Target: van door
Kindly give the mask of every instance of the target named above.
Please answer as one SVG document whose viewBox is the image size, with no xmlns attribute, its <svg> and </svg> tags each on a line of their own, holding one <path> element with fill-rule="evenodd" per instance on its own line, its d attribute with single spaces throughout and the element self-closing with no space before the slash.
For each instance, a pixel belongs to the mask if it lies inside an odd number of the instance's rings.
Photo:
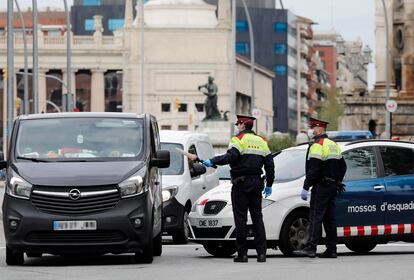
<svg viewBox="0 0 414 280">
<path fill-rule="evenodd" d="M 200 141 L 196 142 L 196 147 L 198 151 L 200 159 L 210 159 L 214 157 L 214 153 L 212 145 L 208 142 L 203 141 Z M 207 172 L 203 175 L 201 175 L 205 177 L 206 184 L 206 188 L 205 192 L 215 187 L 219 184 L 219 178 L 217 170 L 213 168 L 207 168 Z"/>
<path fill-rule="evenodd" d="M 190 172 L 191 179 L 191 183 L 190 198 L 192 203 L 194 203 L 200 196 L 206 192 L 207 188 L 205 177 L 204 175 L 193 175 L 191 171 L 195 162 L 191 161 L 193 160 L 188 159 L 188 165 Z M 188 152 L 192 154 L 195 154 L 200 157 L 198 153 L 198 151 L 195 144 L 190 144 L 189 149 L 188 147 Z"/>
<path fill-rule="evenodd" d="M 381 173 L 377 158 L 377 154 L 374 147 L 361 147 L 344 152 L 343 155 L 347 165 L 347 171 L 344 180 L 347 189 L 342 194 L 338 195 L 336 205 L 337 227 L 344 227 L 344 231 L 348 227 L 359 226 L 384 225 L 384 215 L 380 208 L 383 202 L 385 193 L 384 180 L 380 175 Z M 347 231 L 352 236 L 360 234 L 351 232 Z M 343 235 L 348 236 L 348 234 Z"/>
<path fill-rule="evenodd" d="M 407 233 L 411 233 L 411 224 L 414 224 L 413 213 L 414 215 L 414 149 L 402 147 L 397 147 L 383 146 L 379 148 L 384 167 L 386 190 L 387 190 L 382 210 L 385 212 L 385 224 L 389 225 L 393 225 L 392 231 L 388 234 L 401 234 L 405 233 L 405 225 L 407 225 Z M 391 228 L 386 230 L 391 230 Z"/>
</svg>

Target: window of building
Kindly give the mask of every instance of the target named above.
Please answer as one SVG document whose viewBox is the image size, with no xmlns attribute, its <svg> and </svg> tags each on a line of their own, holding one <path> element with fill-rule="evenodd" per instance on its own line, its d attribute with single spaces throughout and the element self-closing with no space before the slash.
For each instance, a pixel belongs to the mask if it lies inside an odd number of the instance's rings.
<svg viewBox="0 0 414 280">
<path fill-rule="evenodd" d="M 169 103 L 162 103 L 161 106 L 161 111 L 164 112 L 170 112 L 171 110 L 171 104 Z"/>
<path fill-rule="evenodd" d="M 236 23 L 236 31 L 239 32 L 248 32 L 248 25 L 247 21 L 243 20 L 238 20 Z"/>
<path fill-rule="evenodd" d="M 202 103 L 196 103 L 195 106 L 197 110 L 197 112 L 204 112 L 204 104 Z"/>
<path fill-rule="evenodd" d="M 287 73 L 287 66 L 285 65 L 275 65 L 274 70 L 275 74 L 279 76 L 285 76 Z"/>
<path fill-rule="evenodd" d="M 178 107 L 178 112 L 187 112 L 187 104 L 185 103 L 181 103 L 179 109 Z"/>
<path fill-rule="evenodd" d="M 84 24 L 85 31 L 93 31 L 95 30 L 94 25 L 94 20 L 92 19 L 85 19 Z"/>
<path fill-rule="evenodd" d="M 278 55 L 283 55 L 287 53 L 287 45 L 282 43 L 278 43 L 274 44 L 274 53 Z"/>
<path fill-rule="evenodd" d="M 161 125 L 161 130 L 171 130 L 172 129 L 171 125 Z"/>
<path fill-rule="evenodd" d="M 122 28 L 124 25 L 124 19 L 109 19 L 108 22 L 108 28 L 111 32 L 112 31 Z"/>
<path fill-rule="evenodd" d="M 83 6 L 100 6 L 101 4 L 101 0 L 83 0 Z"/>
<path fill-rule="evenodd" d="M 188 125 L 178 125 L 178 130 L 181 131 L 187 131 L 188 129 Z"/>
<path fill-rule="evenodd" d="M 288 28 L 288 27 L 287 23 L 284 23 L 278 22 L 273 24 L 274 32 L 279 33 L 286 33 Z"/>
<path fill-rule="evenodd" d="M 249 52 L 249 43 L 245 42 L 237 42 L 236 45 L 236 53 L 241 54 L 248 54 Z"/>
</svg>

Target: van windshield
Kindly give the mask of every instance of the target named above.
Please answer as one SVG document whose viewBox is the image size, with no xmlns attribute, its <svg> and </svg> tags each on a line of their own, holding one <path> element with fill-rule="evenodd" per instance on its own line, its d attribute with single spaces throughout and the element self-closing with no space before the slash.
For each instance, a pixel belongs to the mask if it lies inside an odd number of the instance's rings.
<svg viewBox="0 0 414 280">
<path fill-rule="evenodd" d="M 299 178 L 305 175 L 305 171 L 306 155 L 307 149 L 301 150 L 295 150 L 283 151 L 274 158 L 275 172 L 275 181 L 278 182 L 291 181 Z"/>
<path fill-rule="evenodd" d="M 143 153 L 143 121 L 139 119 L 103 118 L 73 118 L 38 119 L 24 120 L 20 121 L 16 142 L 15 155 L 18 160 L 47 161 L 101 161 L 124 160 L 137 160 Z"/>
<path fill-rule="evenodd" d="M 183 174 L 184 170 L 184 156 L 176 150 L 178 149 L 182 150 L 184 145 L 172 143 L 161 143 L 161 148 L 162 150 L 166 150 L 170 152 L 170 165 L 169 167 L 162 170 L 162 175 L 179 175 Z"/>
</svg>

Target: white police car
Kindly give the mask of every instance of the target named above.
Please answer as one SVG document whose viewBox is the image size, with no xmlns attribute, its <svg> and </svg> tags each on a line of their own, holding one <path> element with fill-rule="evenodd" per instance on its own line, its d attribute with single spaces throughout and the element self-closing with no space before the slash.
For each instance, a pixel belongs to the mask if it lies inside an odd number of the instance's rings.
<svg viewBox="0 0 414 280">
<path fill-rule="evenodd" d="M 392 241 L 414 241 L 414 143 L 379 140 L 365 140 L 360 142 L 340 143 L 348 167 L 345 179 L 346 191 L 338 196 L 336 210 L 338 242 L 343 243 L 351 250 L 360 253 L 368 253 L 378 244 L 383 244 Z M 276 179 L 273 188 L 273 194 L 262 201 L 263 215 L 269 249 L 279 247 L 283 254 L 290 256 L 294 250 L 303 248 L 308 238 L 308 216 L 309 202 L 301 200 L 300 195 L 304 180 L 307 145 L 301 145 L 283 151 L 274 158 Z M 203 245 L 207 252 L 215 256 L 229 256 L 235 253 L 235 230 L 230 196 L 231 183 L 227 182 L 204 194 L 193 207 L 190 217 L 192 240 Z M 250 217 L 248 223 L 250 245 L 253 249 L 253 234 Z"/>
</svg>

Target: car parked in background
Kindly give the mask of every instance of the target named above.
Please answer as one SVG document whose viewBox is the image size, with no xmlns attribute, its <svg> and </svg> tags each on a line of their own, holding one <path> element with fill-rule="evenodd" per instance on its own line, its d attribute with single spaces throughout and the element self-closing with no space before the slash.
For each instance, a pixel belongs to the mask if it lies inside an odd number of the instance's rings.
<svg viewBox="0 0 414 280">
<path fill-rule="evenodd" d="M 194 202 L 202 195 L 218 185 L 219 181 L 217 171 L 213 168 L 206 169 L 201 163 L 194 162 L 182 154 L 177 149 L 190 153 L 195 154 L 201 159 L 210 159 L 214 154 L 212 144 L 207 134 L 182 131 L 178 131 L 162 130 L 160 133 L 162 149 L 169 150 L 171 157 L 171 162 L 170 167 L 162 171 L 163 191 L 163 231 L 172 236 L 175 243 L 184 244 L 188 242 L 189 232 L 188 215 Z"/>
<path fill-rule="evenodd" d="M 334 141 L 352 141 L 368 139 L 372 139 L 374 138 L 373 134 L 369 131 L 359 131 L 353 130 L 355 131 L 328 131 L 327 134 L 329 138 L 330 139 Z"/>
<path fill-rule="evenodd" d="M 338 195 L 336 207 L 338 242 L 343 243 L 351 250 L 360 253 L 368 253 L 378 244 L 384 244 L 391 241 L 403 241 L 414 242 L 414 143 L 398 141 L 374 140 L 350 142 L 340 142 L 347 165 L 347 171 L 344 181 L 346 191 Z M 276 179 L 272 195 L 262 200 L 263 216 L 269 248 L 279 248 L 285 255 L 290 256 L 294 250 L 302 249 L 308 239 L 309 211 L 309 202 L 301 200 L 300 193 L 304 183 L 306 153 L 308 145 L 306 144 L 284 150 L 274 158 Z M 210 254 L 217 256 L 231 256 L 235 251 L 235 229 L 231 204 L 231 183 L 227 182 L 202 196 L 193 208 L 190 217 L 192 240 L 203 245 Z M 253 233 L 252 222 L 248 218 L 248 238 L 252 243 Z"/>
</svg>

